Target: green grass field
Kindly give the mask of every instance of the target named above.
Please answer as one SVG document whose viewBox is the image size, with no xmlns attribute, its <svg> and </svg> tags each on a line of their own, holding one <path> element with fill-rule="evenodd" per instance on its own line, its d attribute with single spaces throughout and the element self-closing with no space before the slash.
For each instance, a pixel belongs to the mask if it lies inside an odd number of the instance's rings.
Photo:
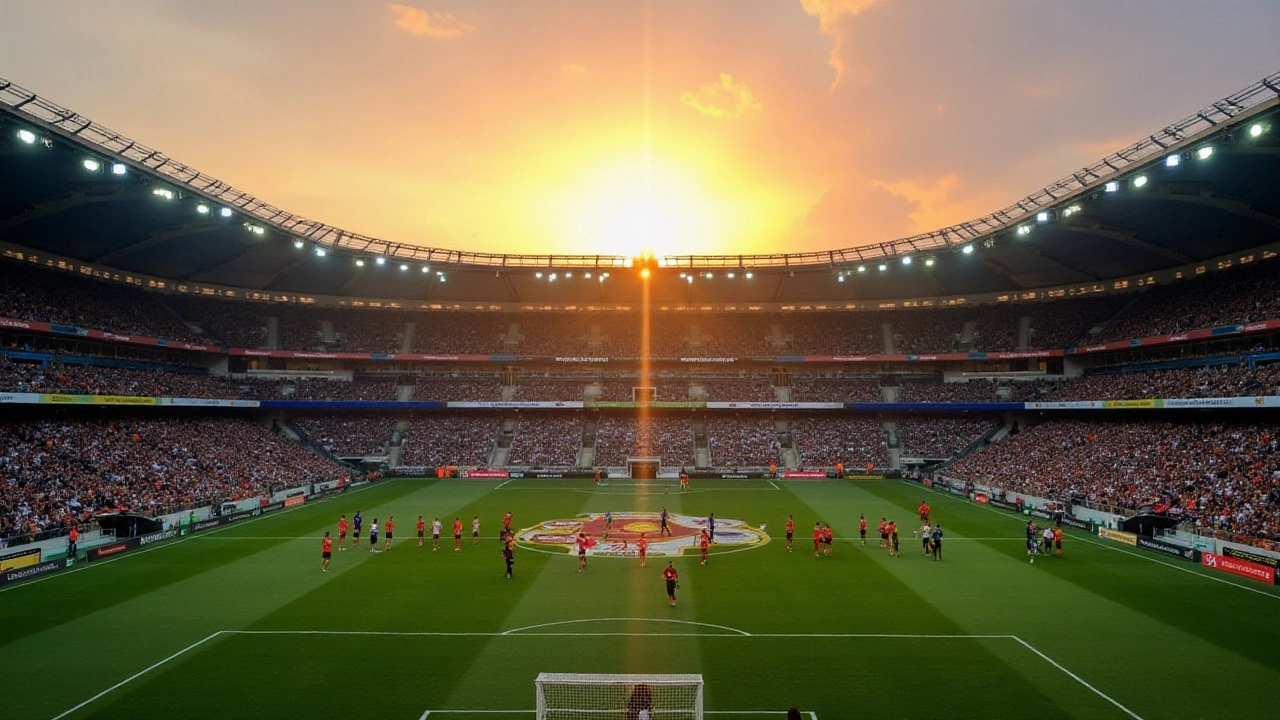
<svg viewBox="0 0 1280 720">
<path fill-rule="evenodd" d="M 686 493 L 627 482 L 398 480 L 0 590 L 0 662 L 5 718 L 364 718 L 388 720 L 530 718 L 538 672 L 696 672 L 706 680 L 706 708 L 731 718 L 778 717 L 792 703 L 820 718 L 1273 718 L 1280 715 L 1280 591 L 1071 532 L 1064 557 L 1027 562 L 1020 518 L 900 482 L 701 481 Z M 593 558 L 583 574 L 573 557 L 521 547 L 513 578 L 505 580 L 496 537 L 503 511 L 512 510 L 517 528 L 585 512 L 656 511 L 664 504 L 673 512 L 767 524 L 773 541 L 747 550 L 716 547 L 707 566 L 683 556 L 678 607 L 668 607 L 660 572 L 664 559 Z M 320 535 L 359 507 L 367 519 L 397 516 L 397 544 L 389 553 L 336 552 L 330 574 L 320 572 Z M 416 547 L 412 524 L 418 514 L 467 521 L 463 552 Z M 944 562 L 931 562 L 911 538 L 915 507 L 926 493 L 947 533 Z M 856 541 L 858 514 L 895 517 L 905 532 L 901 558 L 888 557 L 874 536 L 863 549 Z M 808 533 L 815 519 L 832 523 L 838 537 L 832 558 L 814 558 Z M 796 550 L 787 554 L 781 533 L 788 512 L 798 521 Z M 474 549 L 469 540 L 471 515 L 481 516 L 485 539 Z"/>
</svg>

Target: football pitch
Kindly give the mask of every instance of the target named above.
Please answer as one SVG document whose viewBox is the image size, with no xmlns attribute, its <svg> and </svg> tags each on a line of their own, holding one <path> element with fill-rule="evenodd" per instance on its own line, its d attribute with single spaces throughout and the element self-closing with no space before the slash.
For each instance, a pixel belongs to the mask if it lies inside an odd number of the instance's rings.
<svg viewBox="0 0 1280 720">
<path fill-rule="evenodd" d="M 533 718 L 534 679 L 539 672 L 702 673 L 711 718 L 779 718 L 794 704 L 810 718 L 1272 718 L 1280 714 L 1280 591 L 1069 531 L 1063 558 L 1026 559 L 1022 518 L 897 481 L 696 481 L 686 493 L 669 484 L 556 480 L 471 481 L 392 480 L 290 510 L 162 544 L 0 591 L 0 664 L 5 718 L 367 718 L 381 720 Z M 664 506 L 676 517 L 716 515 L 725 538 L 738 520 L 769 535 L 713 547 L 705 567 L 694 552 L 672 560 L 681 575 L 677 607 L 669 607 L 661 572 L 669 558 L 651 553 L 644 569 L 635 558 L 590 556 L 585 573 L 563 545 L 520 543 L 512 579 L 506 579 L 497 538 L 503 512 L 514 513 L 513 530 L 605 511 L 615 513 L 615 539 Z M 320 536 L 359 508 L 367 524 L 395 515 L 396 537 L 391 551 L 335 551 L 330 573 L 320 572 Z M 919 500 L 927 499 L 946 534 L 943 562 L 929 560 L 912 536 Z M 874 525 L 884 515 L 903 528 L 900 558 L 880 549 Z M 831 557 L 815 558 L 810 537 L 814 521 L 832 524 L 837 536 Z M 782 528 L 789 513 L 796 519 L 795 552 L 786 551 Z M 446 528 L 439 552 L 431 548 L 430 523 L 438 516 Z M 459 516 L 465 525 L 461 552 L 453 551 L 452 523 Z M 414 522 L 421 514 L 428 524 L 426 547 L 418 547 Z M 856 540 L 859 514 L 871 521 L 866 548 Z M 482 520 L 482 541 L 472 545 L 471 516 Z"/>
</svg>

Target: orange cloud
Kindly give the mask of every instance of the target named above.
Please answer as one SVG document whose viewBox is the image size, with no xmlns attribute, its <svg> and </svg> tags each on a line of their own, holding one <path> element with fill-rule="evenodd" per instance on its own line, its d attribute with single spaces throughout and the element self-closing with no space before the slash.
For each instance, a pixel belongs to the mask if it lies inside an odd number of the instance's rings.
<svg viewBox="0 0 1280 720">
<path fill-rule="evenodd" d="M 695 91 L 687 91 L 682 94 L 681 101 L 701 113 L 715 118 L 738 117 L 750 112 L 758 113 L 762 112 L 762 103 L 743 85 L 734 81 L 731 75 L 721 72 L 718 83 L 701 86 Z"/>
<path fill-rule="evenodd" d="M 440 39 L 450 39 L 459 37 L 473 30 L 473 27 L 446 13 L 434 13 L 423 9 L 391 2 L 388 7 L 396 14 L 395 25 L 413 35 L 430 37 Z"/>
<path fill-rule="evenodd" d="M 846 16 L 852 17 L 857 15 L 876 4 L 880 0 L 799 0 L 803 9 L 809 15 L 818 17 L 820 21 L 820 32 L 831 37 L 836 41 L 828 59 L 828 64 L 837 74 L 830 88 L 832 89 L 839 85 L 846 72 L 846 65 L 843 58 L 844 37 L 839 28 L 840 20 Z"/>
<path fill-rule="evenodd" d="M 561 70 L 562 74 L 571 75 L 579 75 L 587 73 L 587 69 L 584 65 L 573 63 L 562 65 Z"/>
<path fill-rule="evenodd" d="M 979 217 L 999 207 L 996 193 L 989 191 L 965 194 L 959 191 L 961 187 L 959 176 L 954 172 L 945 175 L 932 182 L 921 183 L 909 180 L 893 182 L 875 181 L 876 186 L 908 202 L 913 208 L 906 214 L 911 222 L 910 233 L 921 233 L 935 230 Z"/>
</svg>

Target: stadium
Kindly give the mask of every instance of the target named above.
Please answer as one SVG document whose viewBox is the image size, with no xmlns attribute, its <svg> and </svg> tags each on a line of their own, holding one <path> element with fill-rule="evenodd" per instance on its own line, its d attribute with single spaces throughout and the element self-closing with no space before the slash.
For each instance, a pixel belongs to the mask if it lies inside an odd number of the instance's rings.
<svg viewBox="0 0 1280 720">
<path fill-rule="evenodd" d="M 489 252 L 385 240 L 290 213 L 146 145 L 12 81 L 0 78 L 0 433 L 0 630 L 6 718 L 176 717 L 587 718 L 803 718 L 1268 718 L 1277 715 L 1280 495 L 1280 72 L 1248 84 L 1015 202 L 973 220 L 896 240 L 817 251 L 738 254 Z"/>
</svg>

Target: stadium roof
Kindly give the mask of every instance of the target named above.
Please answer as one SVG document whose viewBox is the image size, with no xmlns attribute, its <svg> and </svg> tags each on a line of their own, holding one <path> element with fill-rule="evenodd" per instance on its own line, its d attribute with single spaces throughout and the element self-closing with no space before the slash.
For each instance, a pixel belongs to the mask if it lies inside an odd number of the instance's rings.
<svg viewBox="0 0 1280 720">
<path fill-rule="evenodd" d="M 918 236 L 867 246 L 810 253 L 665 257 L 652 263 L 651 289 L 656 303 L 761 303 L 866 301 L 1002 293 L 1113 280 L 1201 262 L 1280 241 L 1280 73 L 1276 73 L 988 216 Z M 0 243 L 163 279 L 283 293 L 448 302 L 557 303 L 631 303 L 640 300 L 641 285 L 630 257 L 494 254 L 421 247 L 371 238 L 290 214 L 0 78 L 0 236 Z"/>
</svg>

